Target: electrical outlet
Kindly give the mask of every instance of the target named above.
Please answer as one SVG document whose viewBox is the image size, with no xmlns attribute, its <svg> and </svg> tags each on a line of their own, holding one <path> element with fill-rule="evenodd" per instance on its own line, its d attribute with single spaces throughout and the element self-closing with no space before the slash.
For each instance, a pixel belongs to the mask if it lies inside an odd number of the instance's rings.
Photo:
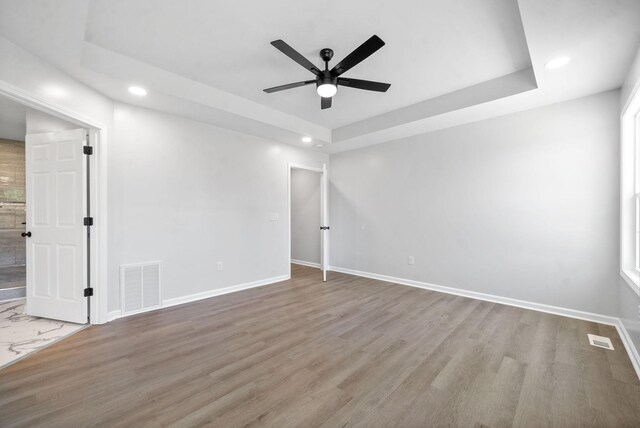
<svg viewBox="0 0 640 428">
<path fill-rule="evenodd" d="M 407 260 L 408 265 L 413 265 L 415 264 L 415 260 L 413 256 L 409 256 L 408 255 Z"/>
<path fill-rule="evenodd" d="M 217 270 L 219 271 L 223 271 L 223 262 L 219 261 L 221 262 L 217 262 Z"/>
</svg>

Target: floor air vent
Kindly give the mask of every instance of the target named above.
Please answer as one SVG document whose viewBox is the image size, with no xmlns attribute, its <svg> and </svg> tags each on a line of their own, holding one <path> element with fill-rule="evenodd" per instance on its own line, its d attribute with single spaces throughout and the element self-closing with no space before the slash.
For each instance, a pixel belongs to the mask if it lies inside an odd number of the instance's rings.
<svg viewBox="0 0 640 428">
<path fill-rule="evenodd" d="M 589 342 L 591 345 L 611 350 L 614 350 L 612 343 L 610 339 L 606 337 L 596 335 L 588 334 Z"/>
<path fill-rule="evenodd" d="M 129 314 L 143 311 L 161 306 L 160 270 L 160 262 L 149 262 L 147 263 L 120 265 L 120 274 L 121 308 L 123 314 Z"/>
</svg>

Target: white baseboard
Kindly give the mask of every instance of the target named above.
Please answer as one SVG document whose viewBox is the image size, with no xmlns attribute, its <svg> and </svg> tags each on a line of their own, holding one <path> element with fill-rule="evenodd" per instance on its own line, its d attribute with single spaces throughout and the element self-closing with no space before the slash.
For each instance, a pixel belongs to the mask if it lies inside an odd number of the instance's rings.
<svg viewBox="0 0 640 428">
<path fill-rule="evenodd" d="M 412 280 L 394 277 L 332 266 L 330 270 L 343 273 L 384 281 L 435 291 L 481 300 L 529 309 L 547 313 L 590 321 L 616 326 L 620 324 L 619 319 L 614 317 L 560 307 L 515 299 L 456 288 L 444 286 Z"/>
<path fill-rule="evenodd" d="M 119 310 L 109 312 L 108 317 L 109 321 L 128 316 L 161 309 L 213 297 L 262 286 L 284 281 L 290 279 L 290 275 L 281 275 L 283 276 L 274 277 L 233 286 L 202 292 L 170 299 L 163 300 L 162 305 L 133 312 L 124 314 Z"/>
<path fill-rule="evenodd" d="M 109 322 L 116 319 L 121 317 L 121 310 L 117 309 L 119 310 L 116 310 L 108 312 L 107 317 L 107 322 Z"/>
<path fill-rule="evenodd" d="M 291 259 L 291 263 L 309 267 L 321 269 L 321 265 L 319 263 L 304 261 L 303 260 Z"/>
<path fill-rule="evenodd" d="M 169 307 L 181 304 L 208 298 L 226 294 L 239 291 L 271 284 L 291 279 L 288 275 L 281 275 L 283 276 L 274 277 L 256 281 L 218 289 L 211 290 L 203 292 L 171 299 L 167 299 L 163 301 L 163 307 Z"/>
<path fill-rule="evenodd" d="M 640 355 L 631 338 L 626 328 L 620 319 L 619 325 L 616 326 L 619 335 L 624 345 L 630 359 L 633 365 L 637 375 L 640 380 Z"/>
<path fill-rule="evenodd" d="M 509 298 L 467 290 L 433 284 L 412 280 L 332 266 L 328 270 L 342 273 L 394 283 L 424 289 L 486 301 L 557 315 L 609 325 L 616 327 L 638 377 L 640 380 L 640 357 L 623 323 L 620 318 L 566 308 Z"/>
</svg>

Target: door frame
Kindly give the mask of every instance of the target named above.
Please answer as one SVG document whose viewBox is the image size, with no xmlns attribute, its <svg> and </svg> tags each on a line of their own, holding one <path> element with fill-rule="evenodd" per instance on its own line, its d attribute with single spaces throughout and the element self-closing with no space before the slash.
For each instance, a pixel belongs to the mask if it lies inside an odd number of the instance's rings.
<svg viewBox="0 0 640 428">
<path fill-rule="evenodd" d="M 287 261 L 288 271 L 288 278 L 291 279 L 291 246 L 292 232 L 291 209 L 291 171 L 294 169 L 300 169 L 315 172 L 320 174 L 321 180 L 320 186 L 322 187 L 322 181 L 323 175 L 327 173 L 326 164 L 319 168 L 295 163 L 288 163 L 287 170 L 287 187 L 288 209 L 288 257 Z M 321 254 L 320 270 L 322 273 L 322 260 L 323 254 Z M 322 213 L 323 208 L 322 199 L 321 201 L 321 219 L 323 218 Z M 323 250 L 321 245 L 321 247 L 321 253 Z M 322 192 L 321 194 L 321 200 L 322 198 Z"/>
<path fill-rule="evenodd" d="M 5 81 L 0 80 L 0 95 L 25 106 L 48 114 L 79 126 L 88 130 L 90 143 L 94 148 L 93 154 L 90 158 L 90 183 L 92 215 L 94 219 L 93 229 L 91 234 L 90 259 L 89 263 L 92 274 L 92 284 L 88 285 L 95 289 L 90 302 L 90 324 L 100 324 L 108 322 L 107 303 L 108 292 L 107 287 L 107 154 L 107 128 L 106 124 L 78 112 L 51 102 L 41 97 L 23 90 Z"/>
</svg>

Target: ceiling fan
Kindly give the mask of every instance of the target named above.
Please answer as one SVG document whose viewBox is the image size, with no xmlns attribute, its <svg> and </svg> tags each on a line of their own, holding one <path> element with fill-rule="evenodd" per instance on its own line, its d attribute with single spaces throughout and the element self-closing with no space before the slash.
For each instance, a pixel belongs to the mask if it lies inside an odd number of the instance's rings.
<svg viewBox="0 0 640 428">
<path fill-rule="evenodd" d="M 317 92 L 321 97 L 321 109 L 331 108 L 332 98 L 337 92 L 337 87 L 342 86 L 371 91 L 386 92 L 391 85 L 386 83 L 364 80 L 339 77 L 344 73 L 364 60 L 386 44 L 376 34 L 366 41 L 347 56 L 329 71 L 328 63 L 332 58 L 334 53 L 332 49 L 326 48 L 322 49 L 319 54 L 321 59 L 325 62 L 325 69 L 321 70 L 302 55 L 282 40 L 277 40 L 270 42 L 273 46 L 316 76 L 313 80 L 302 81 L 264 89 L 266 93 L 271 93 L 308 85 L 316 84 Z"/>
</svg>

